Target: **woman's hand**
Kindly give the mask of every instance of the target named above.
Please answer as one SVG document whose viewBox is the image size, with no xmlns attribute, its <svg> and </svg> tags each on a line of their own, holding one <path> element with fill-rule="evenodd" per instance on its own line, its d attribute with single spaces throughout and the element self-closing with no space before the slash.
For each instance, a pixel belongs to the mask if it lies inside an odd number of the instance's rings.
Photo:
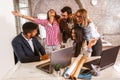
<svg viewBox="0 0 120 80">
<path fill-rule="evenodd" d="M 17 11 L 12 11 L 12 13 L 14 16 L 18 16 L 28 20 L 34 21 L 34 18 L 33 17 L 24 15 L 20 13 L 20 12 L 16 10 Z"/>
<path fill-rule="evenodd" d="M 22 15 L 18 12 L 20 11 L 12 11 L 12 14 L 16 16 L 20 16 Z"/>
<path fill-rule="evenodd" d="M 97 41 L 98 40 L 94 38 L 90 40 L 88 46 L 88 48 L 90 48 L 94 45 L 95 45 Z"/>
</svg>

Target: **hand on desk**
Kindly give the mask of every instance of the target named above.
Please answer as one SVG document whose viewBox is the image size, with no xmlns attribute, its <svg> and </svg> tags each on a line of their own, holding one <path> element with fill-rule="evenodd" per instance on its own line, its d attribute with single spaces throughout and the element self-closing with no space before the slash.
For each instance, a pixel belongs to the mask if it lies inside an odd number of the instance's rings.
<svg viewBox="0 0 120 80">
<path fill-rule="evenodd" d="M 41 56 L 41 60 L 45 60 L 49 58 L 49 54 L 44 54 L 46 55 Z"/>
</svg>

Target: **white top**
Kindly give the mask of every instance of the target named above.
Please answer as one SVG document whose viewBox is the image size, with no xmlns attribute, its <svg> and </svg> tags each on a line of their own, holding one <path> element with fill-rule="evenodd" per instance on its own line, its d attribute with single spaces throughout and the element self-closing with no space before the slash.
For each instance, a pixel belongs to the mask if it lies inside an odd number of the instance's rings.
<svg viewBox="0 0 120 80">
<path fill-rule="evenodd" d="M 34 48 L 32 40 L 32 37 L 31 39 L 27 39 L 22 33 L 22 35 L 24 38 L 29 44 L 33 52 L 34 52 Z"/>
</svg>

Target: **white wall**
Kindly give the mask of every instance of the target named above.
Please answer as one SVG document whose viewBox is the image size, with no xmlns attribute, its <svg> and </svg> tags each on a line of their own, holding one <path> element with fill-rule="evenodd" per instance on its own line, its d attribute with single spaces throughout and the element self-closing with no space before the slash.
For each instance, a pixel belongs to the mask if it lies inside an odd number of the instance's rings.
<svg viewBox="0 0 120 80">
<path fill-rule="evenodd" d="M 8 73 L 10 69 L 14 66 L 14 60 L 12 48 L 11 43 L 11 41 L 16 34 L 15 22 L 15 18 L 14 17 L 11 13 L 11 12 L 14 8 L 13 5 L 13 1 L 11 0 L 5 0 L 7 1 L 0 0 L 0 79 Z"/>
</svg>

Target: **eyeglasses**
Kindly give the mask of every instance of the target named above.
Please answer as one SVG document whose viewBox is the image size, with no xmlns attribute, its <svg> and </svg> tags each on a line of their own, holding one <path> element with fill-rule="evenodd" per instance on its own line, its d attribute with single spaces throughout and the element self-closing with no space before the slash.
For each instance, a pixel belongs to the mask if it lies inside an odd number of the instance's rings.
<svg viewBox="0 0 120 80">
<path fill-rule="evenodd" d="M 83 17 L 81 16 L 76 15 L 76 18 L 81 19 Z"/>
</svg>

